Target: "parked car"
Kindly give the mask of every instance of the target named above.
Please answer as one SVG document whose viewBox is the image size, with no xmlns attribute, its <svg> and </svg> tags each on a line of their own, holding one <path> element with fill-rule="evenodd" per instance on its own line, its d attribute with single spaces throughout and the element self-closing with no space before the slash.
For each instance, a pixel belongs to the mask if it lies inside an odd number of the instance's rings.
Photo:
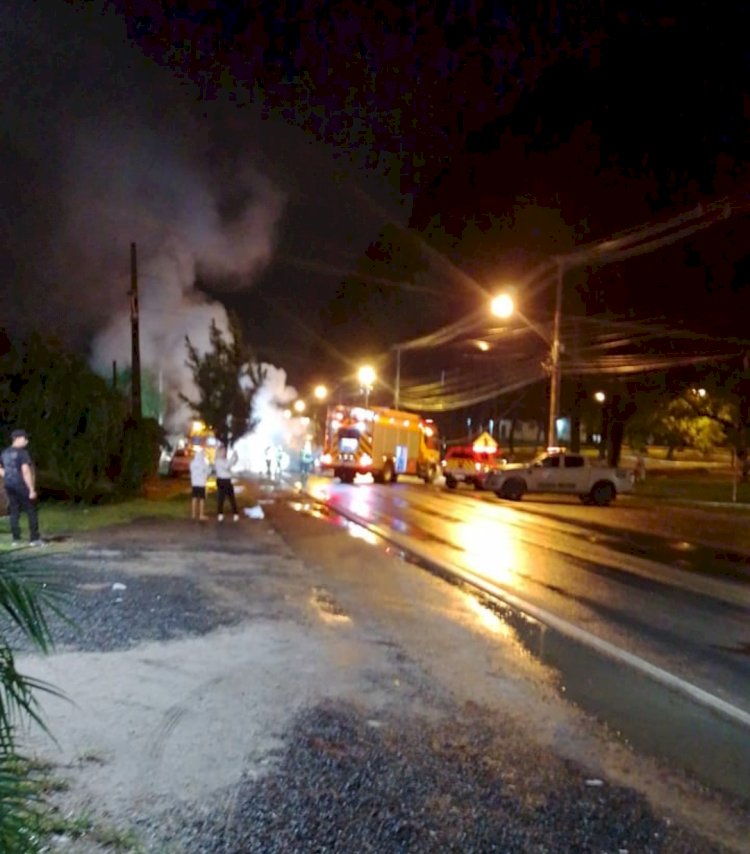
<svg viewBox="0 0 750 854">
<path fill-rule="evenodd" d="M 174 451 L 169 463 L 168 471 L 169 477 L 177 477 L 183 475 L 189 474 L 191 458 L 190 450 L 183 448 L 179 448 Z"/>
</svg>

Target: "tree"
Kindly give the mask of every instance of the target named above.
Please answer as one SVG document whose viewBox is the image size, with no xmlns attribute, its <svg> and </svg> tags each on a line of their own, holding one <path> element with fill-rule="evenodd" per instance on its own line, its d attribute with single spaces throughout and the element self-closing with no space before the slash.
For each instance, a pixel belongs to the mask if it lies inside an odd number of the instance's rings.
<svg viewBox="0 0 750 854">
<path fill-rule="evenodd" d="M 706 415 L 707 407 L 696 407 L 691 397 L 695 396 L 695 392 L 687 391 L 679 396 L 662 401 L 656 408 L 649 412 L 643 423 L 648 435 L 654 436 L 668 447 L 668 459 L 672 458 L 673 453 L 676 448 L 686 447 L 693 448 L 705 455 L 726 440 L 725 425 L 732 420 L 728 405 L 715 402 L 711 405 L 712 415 Z"/>
<path fill-rule="evenodd" d="M 201 354 L 186 335 L 187 365 L 191 370 L 200 398 L 195 402 L 184 395 L 180 396 L 222 443 L 228 445 L 246 433 L 252 431 L 257 423 L 250 416 L 254 396 L 265 380 L 266 370 L 256 362 L 253 351 L 244 340 L 238 320 L 234 315 L 230 315 L 228 340 L 212 319 L 209 334 L 210 348 L 205 354 Z"/>
<path fill-rule="evenodd" d="M 2 419 L 9 427 L 20 426 L 31 432 L 35 463 L 49 475 L 71 498 L 88 500 L 94 497 L 102 480 L 107 477 L 113 459 L 122 455 L 123 424 L 127 413 L 127 403 L 121 395 L 90 369 L 83 359 L 67 352 L 58 344 L 35 335 L 12 347 L 0 362 L 0 398 L 3 402 Z"/>
<path fill-rule="evenodd" d="M 740 459 L 746 460 L 750 434 L 750 354 L 739 359 L 721 364 L 700 372 L 684 371 L 672 377 L 670 383 L 666 383 L 661 398 L 655 399 L 650 409 L 643 408 L 643 414 L 631 424 L 631 437 L 640 440 L 651 433 L 673 447 L 685 446 L 694 447 L 704 452 L 727 441 Z"/>
</svg>

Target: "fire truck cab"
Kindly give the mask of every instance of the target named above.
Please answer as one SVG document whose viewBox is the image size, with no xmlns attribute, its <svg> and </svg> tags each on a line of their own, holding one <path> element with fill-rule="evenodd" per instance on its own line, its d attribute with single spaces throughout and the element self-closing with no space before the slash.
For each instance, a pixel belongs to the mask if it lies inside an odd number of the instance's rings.
<svg viewBox="0 0 750 854">
<path fill-rule="evenodd" d="M 434 423 L 415 414 L 381 407 L 338 406 L 329 407 L 327 416 L 325 450 L 321 463 L 322 467 L 331 470 L 344 483 L 352 483 L 357 474 L 371 474 L 376 483 L 395 483 L 400 475 L 415 475 L 430 484 L 439 473 L 440 458 L 437 430 Z"/>
</svg>

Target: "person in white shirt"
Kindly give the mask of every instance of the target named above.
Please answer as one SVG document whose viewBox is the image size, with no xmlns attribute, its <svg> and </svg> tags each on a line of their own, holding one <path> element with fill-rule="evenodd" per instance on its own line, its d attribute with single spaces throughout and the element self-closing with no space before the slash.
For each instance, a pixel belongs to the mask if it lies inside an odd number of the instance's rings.
<svg viewBox="0 0 750 854">
<path fill-rule="evenodd" d="M 227 447 L 221 444 L 217 446 L 215 464 L 215 468 L 217 487 L 218 511 L 218 521 L 222 522 L 224 518 L 223 511 L 225 499 L 228 499 L 233 513 L 233 519 L 236 523 L 239 519 L 232 478 L 231 469 L 237 462 L 237 455 L 233 452 L 231 457 L 227 457 Z"/>
<path fill-rule="evenodd" d="M 192 492 L 192 518 L 202 521 L 206 521 L 205 509 L 206 487 L 209 471 L 209 465 L 202 448 L 197 448 L 190 464 L 190 472 Z"/>
</svg>

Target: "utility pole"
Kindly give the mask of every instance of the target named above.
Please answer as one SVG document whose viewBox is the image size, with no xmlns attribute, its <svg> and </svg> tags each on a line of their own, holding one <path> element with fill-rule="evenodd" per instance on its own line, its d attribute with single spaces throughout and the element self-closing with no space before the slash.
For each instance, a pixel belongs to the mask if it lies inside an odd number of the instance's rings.
<svg viewBox="0 0 750 854">
<path fill-rule="evenodd" d="M 560 352 L 561 348 L 560 339 L 561 314 L 562 310 L 562 294 L 564 271 L 562 262 L 557 260 L 557 275 L 555 305 L 552 340 L 550 356 L 550 390 L 548 435 L 548 446 L 557 446 L 557 435 L 556 424 L 560 406 L 560 387 L 561 383 Z"/>
<path fill-rule="evenodd" d="M 133 241 L 130 246 L 131 270 L 130 310 L 131 316 L 131 414 L 134 420 L 139 421 L 142 416 L 140 351 L 139 338 L 139 313 L 136 245 Z"/>
<path fill-rule="evenodd" d="M 394 409 L 398 411 L 400 399 L 400 386 L 401 352 L 401 347 L 396 347 L 396 370 L 394 390 Z"/>
</svg>

